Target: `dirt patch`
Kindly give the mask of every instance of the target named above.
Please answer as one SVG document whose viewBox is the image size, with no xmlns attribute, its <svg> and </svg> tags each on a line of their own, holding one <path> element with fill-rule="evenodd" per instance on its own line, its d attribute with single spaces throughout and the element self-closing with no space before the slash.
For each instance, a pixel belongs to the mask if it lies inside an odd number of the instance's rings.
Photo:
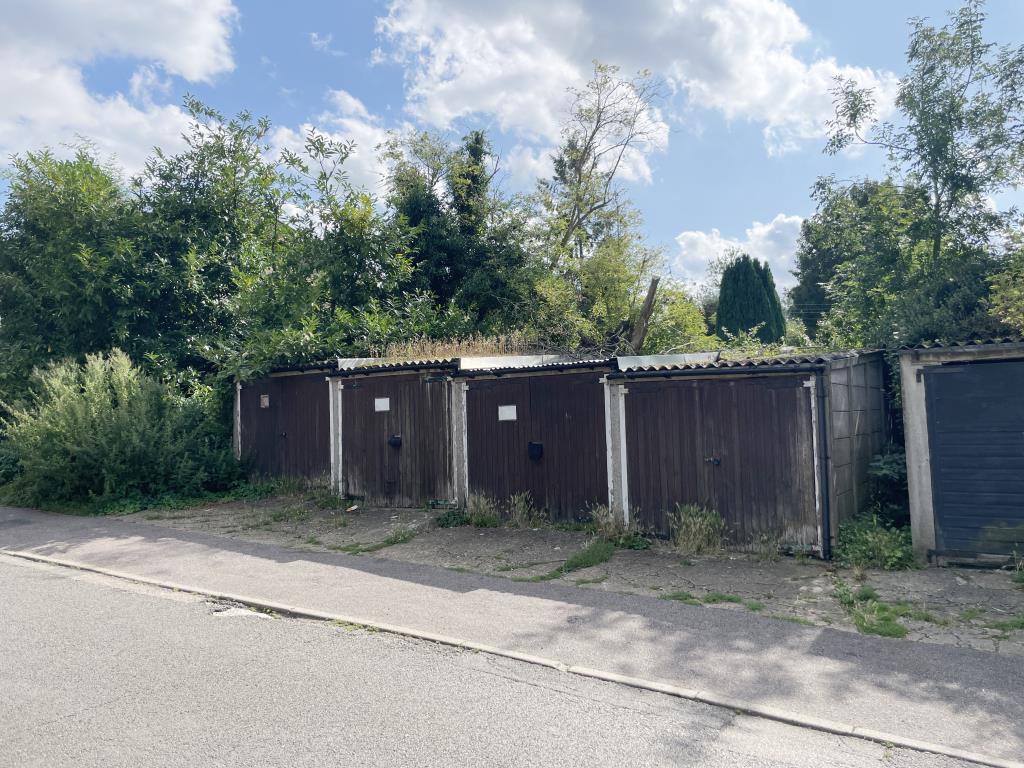
<svg viewBox="0 0 1024 768">
<path fill-rule="evenodd" d="M 785 557 L 770 562 L 750 555 L 732 554 L 684 558 L 664 542 L 655 541 L 649 550 L 617 550 L 610 561 L 562 575 L 559 580 L 582 588 L 643 595 L 704 605 L 713 610 L 748 612 L 804 624 L 858 632 L 850 611 L 835 598 L 837 578 L 856 589 L 869 588 L 881 603 L 904 607 L 899 622 L 907 630 L 906 639 L 1024 656 L 1024 601 L 1024 589 L 1014 584 L 1008 572 L 953 568 L 931 568 L 907 571 L 852 571 L 811 559 Z M 593 532 L 537 528 L 438 528 L 434 522 L 437 510 L 348 507 L 329 496 L 312 493 L 254 501 L 221 503 L 187 510 L 143 511 L 127 517 L 147 522 L 313 551 L 342 551 L 521 580 L 548 575 L 594 538 Z"/>
</svg>

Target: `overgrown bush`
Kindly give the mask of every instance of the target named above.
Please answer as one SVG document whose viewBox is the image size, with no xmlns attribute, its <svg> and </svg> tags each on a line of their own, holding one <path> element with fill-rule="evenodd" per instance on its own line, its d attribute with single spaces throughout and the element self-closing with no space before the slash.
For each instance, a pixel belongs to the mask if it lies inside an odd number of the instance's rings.
<svg viewBox="0 0 1024 768">
<path fill-rule="evenodd" d="M 888 524 L 901 527 L 909 523 L 909 499 L 905 450 L 899 447 L 891 446 L 883 452 L 873 457 L 868 470 L 871 490 L 871 505 L 873 512 Z"/>
<path fill-rule="evenodd" d="M 229 488 L 241 479 L 241 470 L 232 453 L 228 429 L 214 418 L 211 393 L 203 390 L 189 397 L 180 396 L 138 370 L 124 353 L 116 349 L 108 355 L 88 355 L 84 366 L 68 360 L 37 371 L 33 377 L 33 392 L 26 406 L 6 406 L 10 414 L 4 421 L 6 450 L 17 464 L 17 473 L 2 489 L 8 502 L 38 506 L 80 506 L 99 511 L 130 499 L 154 498 L 164 495 L 193 496 Z"/>
<path fill-rule="evenodd" d="M 693 504 L 677 504 L 675 509 L 669 515 L 670 536 L 675 547 L 684 554 L 698 554 L 716 552 L 723 548 L 728 532 L 727 524 L 716 510 Z"/>
<path fill-rule="evenodd" d="M 445 510 L 435 517 L 435 524 L 441 528 L 451 528 L 465 526 L 470 524 L 470 518 L 465 509 L 454 507 Z"/>
<path fill-rule="evenodd" d="M 914 563 L 910 529 L 906 527 L 898 527 L 887 522 L 873 514 L 866 514 L 851 519 L 840 526 L 834 556 L 836 560 L 844 565 L 857 568 L 881 568 L 889 570 L 899 570 L 913 567 Z"/>
</svg>

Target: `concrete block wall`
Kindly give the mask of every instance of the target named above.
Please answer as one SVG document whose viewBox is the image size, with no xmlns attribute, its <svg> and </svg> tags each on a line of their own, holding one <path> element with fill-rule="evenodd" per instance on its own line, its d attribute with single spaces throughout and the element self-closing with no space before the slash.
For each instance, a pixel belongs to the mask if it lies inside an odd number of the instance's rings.
<svg viewBox="0 0 1024 768">
<path fill-rule="evenodd" d="M 870 494 L 868 471 L 872 457 L 884 449 L 886 438 L 884 379 L 881 353 L 872 353 L 853 358 L 833 361 L 827 372 L 829 400 L 829 441 L 830 467 L 829 476 L 831 535 L 833 543 L 840 524 L 864 509 Z"/>
</svg>

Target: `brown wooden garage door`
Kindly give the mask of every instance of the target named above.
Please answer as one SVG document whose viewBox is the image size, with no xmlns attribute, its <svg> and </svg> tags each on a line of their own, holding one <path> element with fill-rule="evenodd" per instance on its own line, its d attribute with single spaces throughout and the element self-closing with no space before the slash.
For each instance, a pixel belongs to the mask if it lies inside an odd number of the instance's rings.
<svg viewBox="0 0 1024 768">
<path fill-rule="evenodd" d="M 716 509 L 727 522 L 736 545 L 749 545 L 761 533 L 778 536 L 785 545 L 817 546 L 819 542 L 815 492 L 811 389 L 803 386 L 806 376 L 629 381 L 625 395 L 629 504 L 643 527 L 662 534 L 669 533 L 668 511 L 680 503 L 700 504 Z"/>
<path fill-rule="evenodd" d="M 341 400 L 342 458 L 344 490 L 349 496 L 365 499 L 368 503 L 402 507 L 418 507 L 435 500 L 454 500 L 452 473 L 449 381 L 443 375 L 426 373 L 407 373 L 344 379 Z"/>
<path fill-rule="evenodd" d="M 466 392 L 468 476 L 470 491 L 503 501 L 513 494 L 529 492 L 534 503 L 557 518 L 571 519 L 594 504 L 608 504 L 604 397 L 600 371 L 566 374 L 553 374 L 470 381 Z"/>
<path fill-rule="evenodd" d="M 315 373 L 269 377 L 244 383 L 240 395 L 241 436 L 242 456 L 258 474 L 275 477 L 285 476 L 325 480 L 330 471 L 329 418 L 329 392 L 323 371 Z"/>
</svg>

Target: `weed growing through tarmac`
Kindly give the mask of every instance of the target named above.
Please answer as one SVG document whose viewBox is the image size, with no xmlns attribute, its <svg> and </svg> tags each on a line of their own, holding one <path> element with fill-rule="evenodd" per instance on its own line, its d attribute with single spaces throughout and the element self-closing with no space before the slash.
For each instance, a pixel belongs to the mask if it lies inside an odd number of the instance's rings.
<svg viewBox="0 0 1024 768">
<path fill-rule="evenodd" d="M 362 629 L 360 625 L 345 621 L 339 620 L 333 620 L 329 623 L 333 626 L 344 629 L 347 631 L 356 631 Z"/>
<path fill-rule="evenodd" d="M 308 492 L 306 497 L 317 509 L 324 510 L 341 510 L 346 508 L 350 502 L 342 496 L 332 491 L 329 487 L 323 486 L 314 486 Z"/>
<path fill-rule="evenodd" d="M 501 526 L 501 518 L 497 506 L 494 501 L 485 496 L 472 494 L 468 497 L 466 512 L 470 524 L 478 528 L 497 528 Z"/>
<path fill-rule="evenodd" d="M 768 563 L 772 563 L 777 562 L 780 558 L 781 541 L 779 535 L 763 532 L 753 537 L 751 545 L 758 561 Z"/>
<path fill-rule="evenodd" d="M 669 515 L 669 525 L 672 542 L 679 551 L 686 555 L 718 552 L 723 548 L 728 532 L 727 524 L 716 510 L 692 504 L 679 504 Z"/>
<path fill-rule="evenodd" d="M 739 604 L 743 602 L 742 598 L 736 595 L 717 592 L 709 592 L 703 596 L 702 601 L 706 604 L 730 603 Z"/>
<path fill-rule="evenodd" d="M 417 532 L 411 528 L 401 527 L 391 532 L 383 541 L 372 543 L 355 543 L 344 545 L 329 545 L 327 549 L 352 554 L 360 554 L 376 552 L 388 547 L 408 542 L 416 536 Z"/>
<path fill-rule="evenodd" d="M 541 582 L 556 579 L 568 573 L 594 566 L 609 560 L 614 553 L 615 547 L 612 543 L 602 540 L 595 540 L 582 549 L 571 556 L 559 567 L 547 573 L 537 575 L 532 577 L 514 578 L 515 581 Z"/>
<path fill-rule="evenodd" d="M 1024 614 L 1020 614 L 1009 619 L 989 622 L 985 624 L 986 628 L 997 630 L 1006 633 L 1013 631 L 1024 630 Z"/>
<path fill-rule="evenodd" d="M 701 605 L 700 601 L 689 592 L 685 591 L 674 591 L 660 596 L 660 599 L 676 601 L 691 605 Z"/>
<path fill-rule="evenodd" d="M 812 620 L 800 616 L 784 615 L 773 615 L 772 618 L 804 626 L 816 626 Z"/>
<path fill-rule="evenodd" d="M 924 606 L 916 606 L 906 601 L 887 602 L 881 599 L 872 587 L 866 585 L 859 587 L 855 592 L 842 578 L 836 577 L 834 581 L 834 596 L 850 617 L 856 629 L 862 633 L 894 638 L 904 638 L 908 632 L 907 628 L 898 621 L 902 618 L 942 625 L 947 624 L 947 620 L 930 611 Z"/>
<path fill-rule="evenodd" d="M 676 601 L 691 605 L 712 605 L 724 603 L 744 605 L 747 609 L 753 612 L 759 612 L 765 608 L 765 604 L 756 600 L 744 600 L 738 596 L 730 594 L 717 592 L 709 592 L 700 598 L 687 591 L 673 591 L 660 596 L 660 599 Z"/>
</svg>

